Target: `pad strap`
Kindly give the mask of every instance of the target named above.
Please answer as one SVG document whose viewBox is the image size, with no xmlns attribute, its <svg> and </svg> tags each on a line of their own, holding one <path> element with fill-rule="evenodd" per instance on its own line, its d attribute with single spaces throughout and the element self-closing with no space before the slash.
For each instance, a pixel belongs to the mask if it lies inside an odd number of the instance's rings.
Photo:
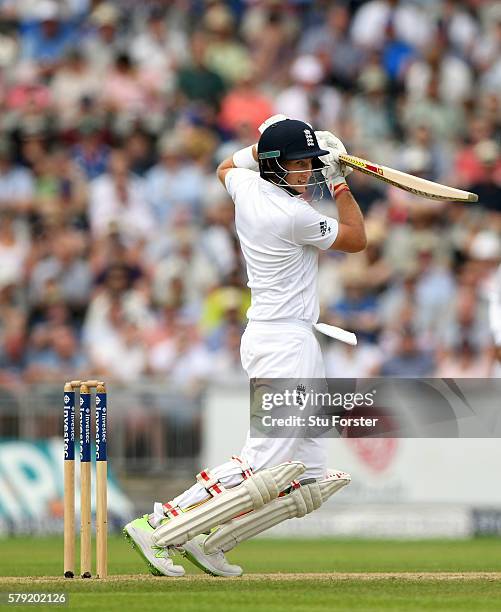
<svg viewBox="0 0 501 612">
<path fill-rule="evenodd" d="M 282 497 L 301 487 L 302 483 L 301 482 L 297 480 L 293 480 L 289 485 L 287 488 L 280 492 L 279 497 Z"/>
<path fill-rule="evenodd" d="M 172 502 L 167 502 L 162 505 L 164 515 L 168 518 L 171 519 L 176 517 L 182 514 L 184 512 L 183 511 L 180 507 L 176 505 L 172 505 Z"/>
<path fill-rule="evenodd" d="M 252 468 L 249 465 L 245 460 L 238 456 L 233 456 L 232 455 L 231 460 L 236 463 L 241 469 L 244 480 L 252 476 L 253 472 Z"/>
<path fill-rule="evenodd" d="M 225 491 L 225 488 L 218 479 L 212 476 L 208 469 L 201 471 L 196 477 L 197 481 L 206 489 L 209 494 L 213 497 L 222 493 Z"/>
</svg>

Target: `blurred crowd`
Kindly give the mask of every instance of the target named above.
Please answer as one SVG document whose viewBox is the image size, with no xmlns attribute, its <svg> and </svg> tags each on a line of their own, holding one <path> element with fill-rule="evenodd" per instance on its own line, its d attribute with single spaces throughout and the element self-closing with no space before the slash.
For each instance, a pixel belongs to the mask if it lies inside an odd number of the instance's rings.
<svg viewBox="0 0 501 612">
<path fill-rule="evenodd" d="M 245 380 L 238 354 L 250 297 L 234 225 L 233 204 L 215 177 L 216 164 L 236 150 L 257 141 L 259 123 L 277 111 L 337 134 L 353 154 L 480 194 L 478 205 L 429 202 L 354 171 L 348 180 L 367 218 L 368 249 L 360 254 L 321 253 L 320 267 L 321 320 L 358 332 L 360 345 L 355 349 L 330 341 L 325 347 L 327 374 L 332 377 L 381 375 L 483 377 L 493 374 L 493 351 L 487 316 L 487 301 L 494 272 L 501 261 L 501 4 L 485 0 L 250 1 L 175 0 L 171 1 L 1 0 L 0 5 L 0 377 L 2 383 L 61 381 L 90 375 L 131 382 L 153 375 L 190 388 L 205 380 Z M 325 199 L 318 206 L 335 216 L 335 203 Z"/>
</svg>

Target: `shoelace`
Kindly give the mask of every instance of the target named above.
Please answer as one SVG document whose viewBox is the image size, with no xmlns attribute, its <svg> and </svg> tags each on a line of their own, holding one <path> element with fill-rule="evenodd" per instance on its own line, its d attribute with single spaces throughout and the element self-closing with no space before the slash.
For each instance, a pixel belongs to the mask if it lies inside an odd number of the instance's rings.
<svg viewBox="0 0 501 612">
<path fill-rule="evenodd" d="M 214 553 L 212 553 L 217 560 L 225 564 L 226 565 L 230 565 L 227 560 L 225 556 L 223 551 L 219 550 Z"/>
<path fill-rule="evenodd" d="M 217 552 L 213 553 L 215 557 L 219 560 L 224 561 L 226 561 L 223 551 L 218 550 Z"/>
</svg>

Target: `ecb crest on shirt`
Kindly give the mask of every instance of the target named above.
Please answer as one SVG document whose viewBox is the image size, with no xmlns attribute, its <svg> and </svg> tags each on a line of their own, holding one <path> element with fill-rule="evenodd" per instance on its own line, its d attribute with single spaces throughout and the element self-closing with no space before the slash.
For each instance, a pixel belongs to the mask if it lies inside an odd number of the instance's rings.
<svg viewBox="0 0 501 612">
<path fill-rule="evenodd" d="M 328 222 L 326 221 L 321 221 L 319 222 L 320 226 L 320 231 L 322 238 L 327 232 L 330 233 L 331 231 L 331 229 L 329 225 L 328 227 Z"/>
</svg>

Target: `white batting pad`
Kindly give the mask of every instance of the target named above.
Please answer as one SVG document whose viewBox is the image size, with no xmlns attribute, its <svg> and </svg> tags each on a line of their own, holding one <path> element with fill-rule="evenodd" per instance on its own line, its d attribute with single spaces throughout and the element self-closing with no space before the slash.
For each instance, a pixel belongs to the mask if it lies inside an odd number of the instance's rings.
<svg viewBox="0 0 501 612">
<path fill-rule="evenodd" d="M 277 466 L 259 471 L 232 489 L 226 489 L 203 504 L 178 516 L 173 518 L 155 530 L 152 535 L 153 543 L 159 546 L 181 545 L 196 536 L 232 519 L 240 514 L 261 508 L 275 498 L 295 479 L 305 471 L 304 463 L 296 461 L 281 464 Z"/>
<path fill-rule="evenodd" d="M 209 535 L 204 544 L 204 549 L 206 553 L 210 554 L 221 550 L 225 552 L 230 550 L 240 543 L 290 518 L 299 518 L 317 509 L 328 499 L 352 480 L 349 474 L 335 470 L 330 470 L 326 479 L 302 485 L 288 494 L 274 500 L 260 509 L 234 519 L 223 525 Z"/>
</svg>

